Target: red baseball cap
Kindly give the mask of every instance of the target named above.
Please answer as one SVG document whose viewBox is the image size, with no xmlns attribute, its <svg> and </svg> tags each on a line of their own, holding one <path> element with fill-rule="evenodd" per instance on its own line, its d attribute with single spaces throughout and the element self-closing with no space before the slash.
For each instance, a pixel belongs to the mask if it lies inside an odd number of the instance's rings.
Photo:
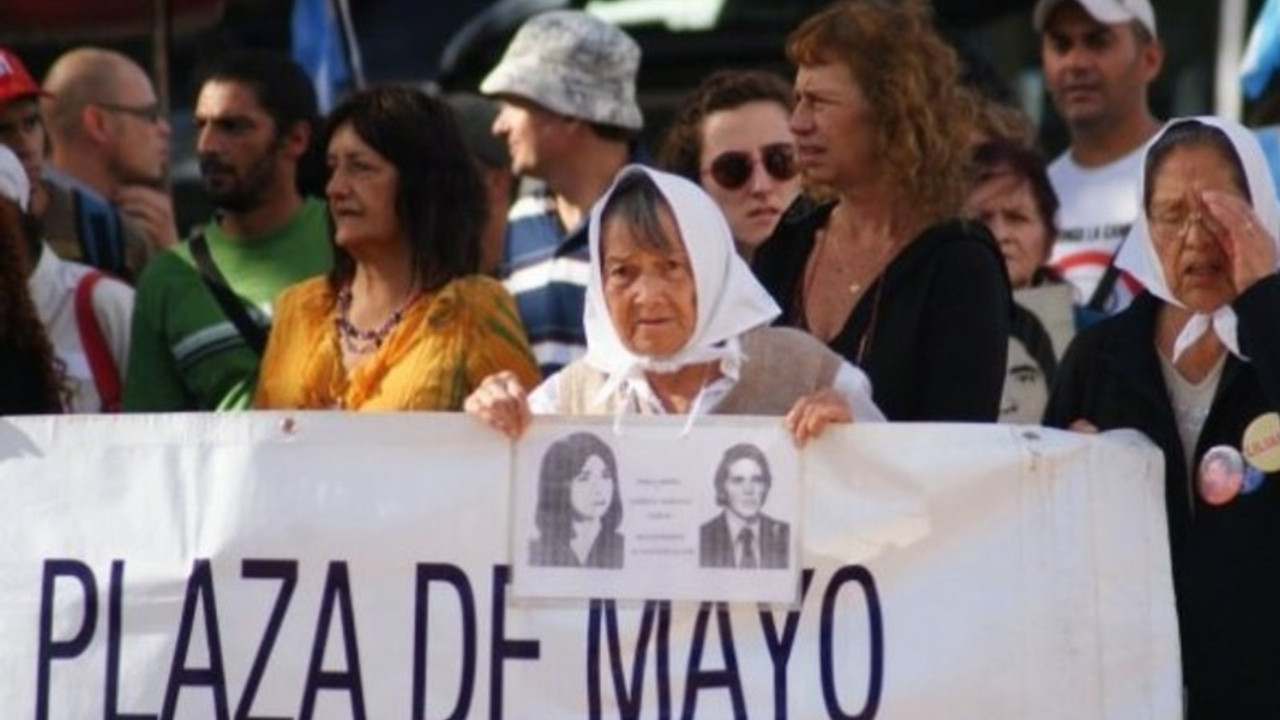
<svg viewBox="0 0 1280 720">
<path fill-rule="evenodd" d="M 28 72 L 18 56 L 6 48 L 0 48 L 0 103 L 6 103 L 25 98 L 43 96 L 44 92 Z"/>
</svg>

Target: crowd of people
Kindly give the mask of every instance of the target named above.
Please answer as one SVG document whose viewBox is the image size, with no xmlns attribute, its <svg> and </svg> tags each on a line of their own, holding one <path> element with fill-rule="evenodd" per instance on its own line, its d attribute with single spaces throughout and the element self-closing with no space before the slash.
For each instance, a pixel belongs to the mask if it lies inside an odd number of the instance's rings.
<svg viewBox="0 0 1280 720">
<path fill-rule="evenodd" d="M 197 161 L 215 216 L 191 233 L 180 233 L 164 186 L 171 131 L 146 72 L 124 54 L 82 47 L 59 57 L 38 84 L 13 51 L 0 52 L 0 413 L 293 409 L 465 411 L 514 439 L 540 414 L 682 416 L 687 428 L 706 414 L 776 415 L 801 445 L 833 423 L 915 421 L 1040 423 L 1087 432 L 1136 427 L 1162 449 L 1189 718 L 1280 716 L 1280 695 L 1270 677 L 1280 659 L 1280 489 L 1244 447 L 1247 427 L 1280 408 L 1279 296 L 1280 201 L 1255 136 L 1233 121 L 1212 117 L 1156 119 L 1147 98 L 1164 56 L 1149 0 L 1038 0 L 1032 14 L 1048 93 L 1069 134 L 1069 147 L 1050 161 L 1035 147 L 1029 118 L 975 86 L 922 0 L 841 0 L 800 23 L 785 42 L 793 81 L 759 69 L 725 69 L 708 77 L 685 99 L 653 153 L 640 142 L 645 119 L 635 93 L 641 48 L 622 30 L 584 11 L 548 10 L 524 23 L 474 95 L 442 98 L 402 85 L 358 89 L 322 118 L 309 77 L 286 56 L 263 50 L 232 50 L 205 65 L 194 104 Z M 570 522 L 548 541 L 548 558 L 612 557 L 621 547 L 578 542 Z M 324 198 L 305 194 L 306 164 L 316 154 L 325 158 Z"/>
</svg>

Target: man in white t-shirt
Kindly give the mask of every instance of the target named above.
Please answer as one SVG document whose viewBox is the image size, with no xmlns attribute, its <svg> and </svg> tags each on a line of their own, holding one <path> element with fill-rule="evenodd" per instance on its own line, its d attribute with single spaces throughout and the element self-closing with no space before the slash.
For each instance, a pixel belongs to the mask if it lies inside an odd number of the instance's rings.
<svg viewBox="0 0 1280 720">
<path fill-rule="evenodd" d="M 1033 12 L 1033 24 L 1041 36 L 1041 54 L 1046 86 L 1055 107 L 1069 129 L 1070 147 L 1049 167 L 1049 175 L 1061 203 L 1057 221 L 1059 232 L 1050 261 L 1075 287 L 1076 301 L 1111 314 L 1126 306 L 1139 287 L 1111 266 L 1111 260 L 1140 209 L 1137 191 L 1143 146 L 1161 126 L 1149 108 L 1147 91 L 1162 66 L 1164 51 L 1157 37 L 1155 15 L 1149 0 L 1038 0 Z"/>
</svg>

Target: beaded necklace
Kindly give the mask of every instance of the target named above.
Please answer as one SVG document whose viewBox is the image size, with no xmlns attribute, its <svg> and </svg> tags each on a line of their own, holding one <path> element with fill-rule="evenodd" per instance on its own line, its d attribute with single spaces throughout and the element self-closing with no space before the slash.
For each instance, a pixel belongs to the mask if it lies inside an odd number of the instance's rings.
<svg viewBox="0 0 1280 720">
<path fill-rule="evenodd" d="M 336 304 L 335 325 L 344 351 L 354 355 L 361 355 L 377 351 L 389 335 L 398 325 L 402 319 L 407 308 L 417 299 L 419 292 L 415 291 L 409 294 L 400 306 L 396 308 L 380 326 L 372 330 L 361 330 L 351 323 L 349 316 L 352 303 L 351 289 L 348 285 L 339 291 Z"/>
</svg>

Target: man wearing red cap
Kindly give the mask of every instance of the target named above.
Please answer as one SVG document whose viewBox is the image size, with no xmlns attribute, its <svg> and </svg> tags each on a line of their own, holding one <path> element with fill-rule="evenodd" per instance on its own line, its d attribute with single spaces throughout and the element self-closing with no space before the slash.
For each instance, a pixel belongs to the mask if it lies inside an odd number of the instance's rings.
<svg viewBox="0 0 1280 720">
<path fill-rule="evenodd" d="M 88 187 L 69 187 L 50 182 L 44 175 L 44 152 L 46 136 L 39 102 L 45 94 L 29 73 L 17 55 L 0 47 L 0 143 L 10 148 L 19 159 L 31 183 L 31 215 L 40 221 L 42 233 L 61 256 L 95 266 L 123 278 L 132 278 L 141 268 L 148 254 L 145 238 L 122 220 L 120 211 Z"/>
</svg>

